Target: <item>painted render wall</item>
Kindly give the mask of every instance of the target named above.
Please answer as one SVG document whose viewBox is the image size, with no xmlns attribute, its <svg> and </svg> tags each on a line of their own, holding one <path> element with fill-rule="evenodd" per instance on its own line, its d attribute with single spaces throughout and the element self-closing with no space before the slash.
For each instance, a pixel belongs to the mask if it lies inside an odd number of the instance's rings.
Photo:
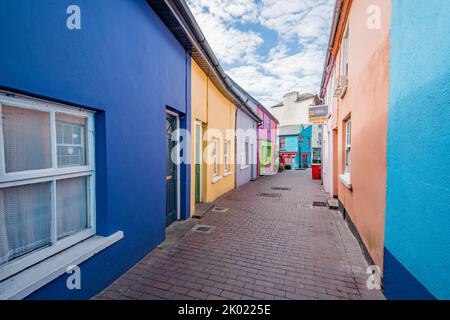
<svg viewBox="0 0 450 320">
<path fill-rule="evenodd" d="M 208 80 L 207 76 L 193 59 L 191 59 L 191 113 L 191 129 L 192 127 L 191 136 L 191 176 L 190 183 L 191 187 L 190 206 L 191 217 L 195 211 L 195 164 L 197 160 L 195 152 L 196 124 L 196 121 L 201 121 L 204 127 L 202 130 L 204 134 L 208 120 L 208 109 L 207 105 L 208 101 Z M 201 192 L 202 196 L 202 201 L 206 201 L 206 183 L 203 183 Z M 204 173 L 207 169 L 206 164 L 202 161 L 202 169 Z M 202 180 L 206 181 L 204 175 Z"/>
<path fill-rule="evenodd" d="M 240 186 L 248 182 L 253 178 L 256 178 L 256 166 L 257 144 L 256 137 L 257 123 L 249 116 L 240 109 L 237 109 L 236 128 L 237 126 L 236 139 L 237 146 L 236 163 L 236 186 Z M 249 161 L 250 163 L 246 166 L 242 164 L 243 143 L 247 141 L 248 142 L 249 154 Z"/>
<path fill-rule="evenodd" d="M 259 125 L 257 133 L 258 147 L 257 145 L 258 159 L 258 166 L 257 164 L 258 175 L 271 175 L 276 174 L 278 170 L 277 165 L 278 161 L 277 156 L 277 128 L 278 124 L 274 121 L 273 116 L 264 108 L 258 105 L 258 117 L 264 121 Z M 265 164 L 264 172 L 261 172 L 261 159 L 265 158 L 261 152 L 262 148 L 266 148 L 271 147 L 271 156 L 270 154 L 271 163 L 266 165 Z"/>
<path fill-rule="evenodd" d="M 387 297 L 395 299 L 423 299 L 427 298 L 450 299 L 450 219 L 450 128 L 449 124 L 450 114 L 450 65 L 449 61 L 450 45 L 450 2 L 435 0 L 394 0 L 392 9 L 391 46 L 388 146 L 387 157 L 388 163 L 387 174 L 386 226 L 384 273 L 384 290 Z"/>
<path fill-rule="evenodd" d="M 375 263 L 382 268 L 383 264 L 384 230 L 386 183 L 386 154 L 389 71 L 389 40 L 391 5 L 391 0 L 360 0 L 352 2 L 348 19 L 349 27 L 349 60 L 348 90 L 343 99 L 336 99 L 336 111 L 333 116 L 337 132 L 336 157 L 333 161 L 337 166 L 337 175 L 343 174 L 345 166 L 345 122 L 351 115 L 352 123 L 351 167 L 351 178 L 352 190 L 349 189 L 338 179 L 338 193 L 339 199 L 345 208 Z M 367 8 L 371 5 L 377 5 L 381 10 L 381 29 L 367 29 Z M 341 65 L 342 45 L 336 60 L 336 71 L 341 75 Z"/>
<path fill-rule="evenodd" d="M 97 235 L 108 236 L 119 230 L 124 232 L 123 239 L 80 265 L 82 274 L 82 290 L 67 290 L 65 276 L 60 277 L 31 295 L 29 299 L 87 299 L 99 292 L 143 257 L 165 238 L 166 183 L 166 143 L 165 114 L 167 105 L 185 116 L 181 123 L 183 127 L 190 129 L 190 58 L 182 47 L 144 0 L 121 1 L 111 0 L 106 4 L 103 0 L 50 1 L 50 0 L 0 1 L 0 36 L 2 43 L 0 58 L 0 86 L 8 89 L 97 110 L 95 118 L 96 180 L 96 201 Z M 82 13 L 82 30 L 70 31 L 66 28 L 66 8 L 72 4 L 80 5 Z M 190 184 L 189 165 L 182 165 L 182 217 L 189 216 L 189 200 Z"/>
<path fill-rule="evenodd" d="M 192 93 L 191 97 L 192 101 L 192 124 L 194 127 L 196 119 L 203 122 L 203 160 L 202 198 L 203 202 L 211 202 L 221 195 L 235 188 L 235 142 L 234 133 L 236 118 L 236 108 L 233 102 L 226 99 L 208 78 L 201 68 L 192 59 Z M 212 146 L 211 144 L 213 136 L 219 138 L 219 150 L 218 154 L 219 174 L 222 178 L 214 182 L 213 176 L 214 168 L 212 158 Z M 230 171 L 227 176 L 224 172 L 224 139 L 230 140 Z M 191 166 L 191 215 L 195 207 L 195 166 Z M 195 164 L 195 140 L 192 140 L 191 151 L 191 162 Z M 191 136 L 195 139 L 195 128 Z M 231 136 L 229 131 L 231 129 Z"/>
</svg>

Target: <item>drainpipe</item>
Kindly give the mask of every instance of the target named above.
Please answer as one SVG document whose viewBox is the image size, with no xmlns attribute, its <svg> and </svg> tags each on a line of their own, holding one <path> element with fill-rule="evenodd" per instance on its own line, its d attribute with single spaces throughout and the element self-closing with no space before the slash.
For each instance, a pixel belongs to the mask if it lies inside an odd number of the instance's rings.
<svg viewBox="0 0 450 320">
<path fill-rule="evenodd" d="M 234 181 L 235 179 L 234 187 L 237 188 L 237 175 L 238 171 L 237 166 L 237 136 L 236 132 L 237 128 L 237 123 L 238 109 L 236 106 L 235 113 L 235 146 L 234 150 L 235 154 L 234 153 L 235 165 L 235 170 Z"/>
</svg>

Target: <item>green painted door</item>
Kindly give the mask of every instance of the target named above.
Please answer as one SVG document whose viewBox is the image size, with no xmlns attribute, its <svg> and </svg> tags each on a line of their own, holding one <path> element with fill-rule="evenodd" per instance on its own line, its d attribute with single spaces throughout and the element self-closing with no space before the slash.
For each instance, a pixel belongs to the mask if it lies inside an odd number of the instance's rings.
<svg viewBox="0 0 450 320">
<path fill-rule="evenodd" d="M 177 219 L 177 164 L 172 161 L 172 152 L 176 146 L 176 142 L 172 136 L 174 131 L 176 130 L 177 120 L 175 116 L 167 114 L 166 119 L 166 129 L 167 151 L 167 161 L 166 184 L 166 226 L 170 225 L 173 222 Z"/>
</svg>

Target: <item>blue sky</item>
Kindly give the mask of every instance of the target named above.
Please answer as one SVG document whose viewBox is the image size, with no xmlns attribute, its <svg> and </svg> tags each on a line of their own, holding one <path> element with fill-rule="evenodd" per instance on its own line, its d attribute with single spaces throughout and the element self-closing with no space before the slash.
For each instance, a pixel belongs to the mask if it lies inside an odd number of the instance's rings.
<svg viewBox="0 0 450 320">
<path fill-rule="evenodd" d="M 246 90 L 267 107 L 280 102 L 284 94 L 293 91 L 317 93 L 319 89 L 326 51 L 335 0 L 187 0 L 188 4 L 225 71 Z"/>
</svg>

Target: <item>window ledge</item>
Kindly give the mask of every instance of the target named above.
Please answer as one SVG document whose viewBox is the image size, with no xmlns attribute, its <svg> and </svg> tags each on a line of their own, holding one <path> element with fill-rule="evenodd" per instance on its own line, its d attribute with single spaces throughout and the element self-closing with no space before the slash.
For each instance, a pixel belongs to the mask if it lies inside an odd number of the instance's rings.
<svg viewBox="0 0 450 320">
<path fill-rule="evenodd" d="M 212 182 L 213 184 L 218 182 L 224 177 L 220 176 L 214 176 L 212 180 Z"/>
<path fill-rule="evenodd" d="M 0 300 L 19 300 L 24 298 L 62 275 L 66 273 L 68 267 L 72 265 L 78 265 L 87 260 L 96 254 L 122 239 L 125 236 L 121 230 L 107 237 L 94 236 L 79 243 L 70 248 L 63 251 L 11 277 L 0 282 Z"/>
<path fill-rule="evenodd" d="M 339 175 L 339 179 L 344 185 L 344 186 L 350 190 L 352 190 L 352 186 L 350 178 L 350 174 L 348 173 L 344 173 L 346 174 Z"/>
<path fill-rule="evenodd" d="M 226 177 L 233 174 L 233 172 L 229 171 L 224 173 L 224 177 Z"/>
<path fill-rule="evenodd" d="M 249 168 L 249 165 L 244 165 L 246 166 L 241 166 L 240 170 L 245 170 Z"/>
</svg>

